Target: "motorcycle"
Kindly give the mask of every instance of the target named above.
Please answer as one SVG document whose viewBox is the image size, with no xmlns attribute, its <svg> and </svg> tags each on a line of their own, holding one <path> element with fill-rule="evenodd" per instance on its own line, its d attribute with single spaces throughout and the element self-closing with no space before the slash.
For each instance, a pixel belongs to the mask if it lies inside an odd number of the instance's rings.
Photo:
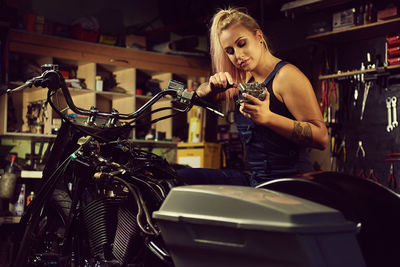
<svg viewBox="0 0 400 267">
<path fill-rule="evenodd" d="M 19 227 L 18 247 L 13 266 L 171 266 L 172 262 L 160 235 L 160 231 L 151 216 L 152 212 L 158 209 L 172 187 L 181 185 L 174 170 L 164 158 L 138 148 L 129 137 L 131 130 L 139 125 L 138 120 L 162 97 L 169 95 L 174 103 L 173 114 L 152 120 L 150 124 L 190 110 L 193 104 L 200 105 L 216 113 L 221 114 L 209 104 L 200 98 L 193 92 L 189 92 L 181 82 L 170 81 L 168 88 L 158 93 L 134 113 L 122 115 L 115 110 L 109 113 L 99 111 L 94 107 L 89 110 L 76 107 L 61 74 L 57 71 L 57 65 L 44 65 L 40 76 L 31 79 L 21 86 L 14 89 L 8 89 L 6 93 L 13 93 L 28 87 L 37 86 L 48 87 L 47 102 L 63 121 L 43 171 L 43 183 L 39 192 L 23 214 Z M 59 96 L 60 89 L 67 105 L 76 114 L 84 116 L 83 118 L 65 115 L 52 99 Z M 150 112 L 156 113 L 167 108 L 160 108 Z"/>
<path fill-rule="evenodd" d="M 190 186 L 181 184 L 172 167 L 161 157 L 137 148 L 134 141 L 129 139 L 129 133 L 135 124 L 152 105 L 165 95 L 169 95 L 177 106 L 173 107 L 174 114 L 151 121 L 151 123 L 188 111 L 195 104 L 221 115 L 212 105 L 199 98 L 195 92 L 190 92 L 179 82 L 171 81 L 167 89 L 160 92 L 132 114 L 120 114 L 115 110 L 109 113 L 100 112 L 94 108 L 85 110 L 75 106 L 63 79 L 55 65 L 44 65 L 43 74 L 28 81 L 22 86 L 6 90 L 9 94 L 33 85 L 49 88 L 47 101 L 63 122 L 52 148 L 51 154 L 43 172 L 43 184 L 40 191 L 21 217 L 18 249 L 12 266 L 194 266 L 397 266 L 397 255 L 400 248 L 400 230 L 399 195 L 376 182 L 334 172 L 318 172 L 277 179 L 262 184 L 255 188 L 217 185 Z M 78 118 L 67 116 L 58 109 L 51 99 L 59 93 L 60 88 L 68 106 L 72 111 L 86 117 Z"/>
</svg>

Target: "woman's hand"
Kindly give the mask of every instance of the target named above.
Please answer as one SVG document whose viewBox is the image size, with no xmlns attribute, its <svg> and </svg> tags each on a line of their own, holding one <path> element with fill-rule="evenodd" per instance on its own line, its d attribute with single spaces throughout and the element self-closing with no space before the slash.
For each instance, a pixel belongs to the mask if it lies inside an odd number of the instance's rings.
<svg viewBox="0 0 400 267">
<path fill-rule="evenodd" d="M 201 84 L 197 90 L 196 91 L 196 92 L 199 97 L 203 97 L 211 93 L 216 94 L 220 93 L 231 87 L 234 83 L 232 76 L 227 72 L 220 72 L 213 75 L 209 77 L 209 82 Z"/>
<path fill-rule="evenodd" d="M 266 89 L 266 98 L 262 101 L 255 97 L 251 95 L 244 93 L 242 96 L 252 102 L 248 103 L 245 102 L 241 104 L 239 109 L 242 114 L 246 117 L 252 120 L 254 123 L 266 126 L 270 120 L 271 111 L 270 110 L 270 95 Z"/>
</svg>

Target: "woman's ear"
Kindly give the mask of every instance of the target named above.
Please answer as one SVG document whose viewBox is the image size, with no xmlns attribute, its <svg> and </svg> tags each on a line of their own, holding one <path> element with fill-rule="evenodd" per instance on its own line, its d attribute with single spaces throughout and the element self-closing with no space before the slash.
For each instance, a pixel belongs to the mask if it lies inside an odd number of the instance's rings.
<svg viewBox="0 0 400 267">
<path fill-rule="evenodd" d="M 263 34 L 261 30 L 259 29 L 257 30 L 256 31 L 256 37 L 258 40 L 258 41 L 262 42 L 263 40 Z"/>
</svg>

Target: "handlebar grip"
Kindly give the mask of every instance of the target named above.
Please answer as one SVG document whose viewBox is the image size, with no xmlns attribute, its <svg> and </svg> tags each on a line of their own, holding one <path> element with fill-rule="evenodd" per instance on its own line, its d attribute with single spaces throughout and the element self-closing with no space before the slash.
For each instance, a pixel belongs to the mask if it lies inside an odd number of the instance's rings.
<svg viewBox="0 0 400 267">
<path fill-rule="evenodd" d="M 227 85 L 224 87 L 214 86 L 216 85 L 210 84 L 212 90 L 214 89 L 215 91 L 215 89 L 224 91 L 230 88 L 236 87 L 239 86 L 235 83 L 231 84 L 232 83 L 227 82 Z"/>
</svg>

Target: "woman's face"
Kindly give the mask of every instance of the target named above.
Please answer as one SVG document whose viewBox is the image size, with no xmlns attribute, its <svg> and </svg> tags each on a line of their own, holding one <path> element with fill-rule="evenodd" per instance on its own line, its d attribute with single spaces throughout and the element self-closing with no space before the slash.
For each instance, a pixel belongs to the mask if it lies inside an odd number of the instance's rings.
<svg viewBox="0 0 400 267">
<path fill-rule="evenodd" d="M 261 31 L 259 31 L 255 34 L 240 24 L 238 23 L 233 25 L 222 31 L 219 37 L 221 46 L 231 61 L 234 65 L 236 67 L 245 71 L 251 71 L 257 66 L 264 48 L 263 44 L 261 43 L 262 37 Z"/>
</svg>

